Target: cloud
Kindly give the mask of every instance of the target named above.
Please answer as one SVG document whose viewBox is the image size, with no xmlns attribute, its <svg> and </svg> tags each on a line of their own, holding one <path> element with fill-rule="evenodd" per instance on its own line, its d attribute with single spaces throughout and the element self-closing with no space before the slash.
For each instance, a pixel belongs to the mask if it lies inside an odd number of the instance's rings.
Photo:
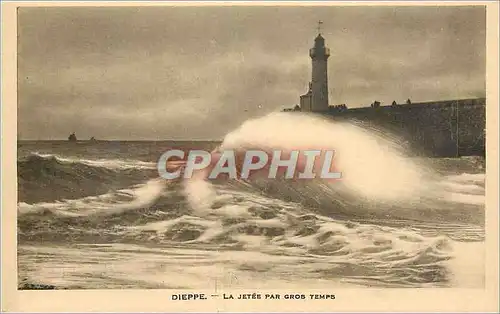
<svg viewBox="0 0 500 314">
<path fill-rule="evenodd" d="M 306 91 L 311 72 L 308 51 L 315 35 L 314 27 L 318 19 L 325 21 L 323 32 L 332 53 L 329 63 L 330 103 L 346 103 L 351 106 L 367 105 L 376 99 L 383 102 L 402 101 L 409 97 L 414 101 L 461 98 L 485 94 L 485 8 L 469 7 L 207 7 L 23 8 L 19 10 L 18 136 L 23 139 L 64 138 L 73 130 L 83 137 L 126 139 L 209 139 L 220 138 L 247 119 L 297 104 L 299 96 Z"/>
</svg>

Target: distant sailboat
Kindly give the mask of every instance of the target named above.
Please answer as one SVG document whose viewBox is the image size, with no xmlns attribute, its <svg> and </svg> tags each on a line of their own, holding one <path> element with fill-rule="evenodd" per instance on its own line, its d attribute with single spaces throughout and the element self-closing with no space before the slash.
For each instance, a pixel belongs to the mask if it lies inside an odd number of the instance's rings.
<svg viewBox="0 0 500 314">
<path fill-rule="evenodd" d="M 76 142 L 77 140 L 75 133 L 73 131 L 73 133 L 69 135 L 68 140 L 68 141 L 72 142 Z"/>
<path fill-rule="evenodd" d="M 92 136 L 90 139 L 91 142 L 96 142 L 97 141 L 95 137 Z"/>
</svg>

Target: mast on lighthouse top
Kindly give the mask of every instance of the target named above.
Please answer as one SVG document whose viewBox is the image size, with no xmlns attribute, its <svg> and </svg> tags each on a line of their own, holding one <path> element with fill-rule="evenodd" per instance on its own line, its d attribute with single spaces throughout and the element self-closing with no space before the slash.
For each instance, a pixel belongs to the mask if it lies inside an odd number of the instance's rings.
<svg viewBox="0 0 500 314">
<path fill-rule="evenodd" d="M 318 31 L 318 35 L 321 35 L 321 25 L 324 23 L 320 20 L 319 19 L 317 29 Z"/>
</svg>

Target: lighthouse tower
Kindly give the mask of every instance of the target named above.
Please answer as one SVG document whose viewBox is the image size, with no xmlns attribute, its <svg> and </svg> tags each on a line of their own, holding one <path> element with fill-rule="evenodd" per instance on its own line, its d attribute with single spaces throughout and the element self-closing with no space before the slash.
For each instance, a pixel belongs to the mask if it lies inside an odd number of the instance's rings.
<svg viewBox="0 0 500 314">
<path fill-rule="evenodd" d="M 327 61 L 330 55 L 330 50 L 325 45 L 325 40 L 321 35 L 321 21 L 318 22 L 318 35 L 315 39 L 314 47 L 310 49 L 309 53 L 312 60 L 312 75 L 311 90 L 312 94 L 311 105 L 311 111 L 316 112 L 323 112 L 328 110 L 329 103 L 328 94 Z"/>
</svg>

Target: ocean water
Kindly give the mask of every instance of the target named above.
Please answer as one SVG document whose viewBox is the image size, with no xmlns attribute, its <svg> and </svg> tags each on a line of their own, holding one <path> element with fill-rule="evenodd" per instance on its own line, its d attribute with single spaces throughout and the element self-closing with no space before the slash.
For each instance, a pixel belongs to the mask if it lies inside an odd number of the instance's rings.
<svg viewBox="0 0 500 314">
<path fill-rule="evenodd" d="M 18 267 L 20 288 L 27 283 L 48 285 L 61 289 L 111 289 L 144 288 L 211 289 L 215 286 L 226 288 L 313 288 L 342 286 L 353 287 L 457 287 L 480 288 L 484 286 L 484 208 L 485 182 L 484 159 L 480 157 L 444 158 L 414 158 L 389 134 L 347 123 L 329 122 L 313 116 L 279 113 L 248 121 L 239 128 L 227 134 L 222 142 L 108 141 L 71 143 L 64 141 L 19 141 L 18 146 Z M 341 181 L 265 179 L 208 181 L 199 179 L 167 181 L 158 177 L 156 162 L 162 153 L 171 148 L 212 150 L 217 147 L 244 150 L 251 148 L 272 149 L 336 149 L 334 162 L 343 175 Z"/>
</svg>

